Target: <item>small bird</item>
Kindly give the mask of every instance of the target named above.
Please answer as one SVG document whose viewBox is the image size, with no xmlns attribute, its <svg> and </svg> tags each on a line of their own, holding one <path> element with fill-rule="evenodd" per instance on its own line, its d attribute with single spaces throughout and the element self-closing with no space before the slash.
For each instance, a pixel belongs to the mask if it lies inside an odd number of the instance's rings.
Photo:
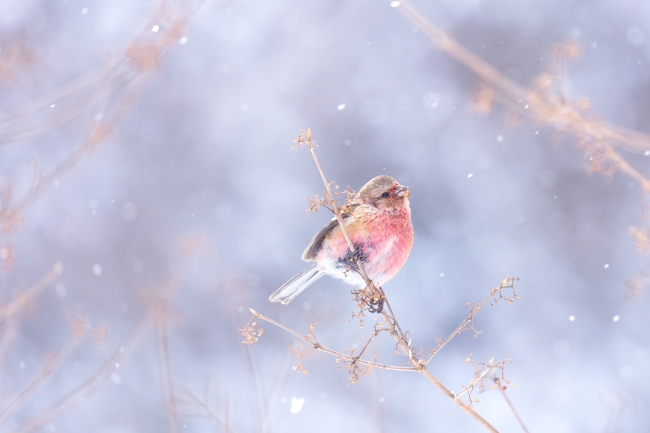
<svg viewBox="0 0 650 433">
<path fill-rule="evenodd" d="M 312 240 L 303 253 L 302 260 L 315 263 L 280 287 L 269 297 L 269 301 L 287 304 L 307 287 L 325 274 L 341 279 L 350 284 L 363 289 L 367 284 L 357 270 L 356 260 L 361 260 L 369 277 L 376 286 L 381 286 L 394 277 L 407 261 L 412 245 L 414 237 L 408 198 L 410 193 L 407 187 L 401 185 L 390 176 L 382 175 L 372 179 L 359 191 L 358 200 L 343 209 L 342 216 L 344 225 L 355 247 L 356 253 L 352 254 L 336 218 L 332 219 Z"/>
</svg>

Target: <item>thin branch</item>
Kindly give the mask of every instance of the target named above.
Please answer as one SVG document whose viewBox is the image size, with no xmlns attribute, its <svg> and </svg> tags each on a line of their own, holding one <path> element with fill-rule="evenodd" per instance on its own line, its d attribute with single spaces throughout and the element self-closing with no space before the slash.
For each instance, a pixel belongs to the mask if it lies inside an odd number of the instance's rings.
<svg viewBox="0 0 650 433">
<path fill-rule="evenodd" d="M 315 152 L 314 147 L 316 147 L 315 141 L 312 141 L 312 135 L 311 130 L 309 127 L 306 131 L 302 131 L 299 137 L 296 141 L 297 145 L 306 144 L 311 153 L 325 186 L 327 196 L 331 199 L 332 206 L 332 210 L 337 220 L 351 252 L 353 255 L 356 251 L 356 248 L 351 239 L 344 225 L 340 208 L 335 199 L 329 183 L 326 178 Z M 359 270 L 367 285 L 374 287 L 365 270 L 365 268 L 361 260 L 358 260 L 357 263 Z M 302 137 L 304 139 L 300 141 Z"/>
<path fill-rule="evenodd" d="M 594 160 L 590 153 L 596 153 L 618 170 L 626 174 L 640 184 L 644 191 L 650 191 L 650 179 L 642 174 L 615 151 L 615 146 L 639 153 L 650 150 L 650 135 L 608 124 L 597 119 L 589 119 L 583 114 L 585 110 L 579 102 L 567 101 L 561 85 L 562 76 L 556 79 L 555 93 L 549 93 L 553 88 L 553 79 L 541 80 L 544 84 L 540 85 L 541 89 L 529 89 L 517 84 L 502 74 L 494 67 L 481 59 L 454 40 L 451 36 L 433 24 L 406 1 L 402 0 L 396 7 L 408 19 L 427 35 L 436 46 L 473 72 L 482 80 L 499 92 L 488 92 L 488 100 L 485 108 L 478 111 L 489 111 L 489 105 L 493 99 L 535 122 L 542 122 L 561 132 L 567 132 L 575 136 L 579 144 L 590 144 L 583 149 L 590 163 Z M 556 74 L 564 72 L 564 57 L 559 57 Z M 580 50 L 573 45 L 569 51 L 569 55 L 576 56 Z M 608 175 L 604 167 L 594 166 L 599 170 Z M 610 140 L 611 144 L 604 142 Z"/>
<path fill-rule="evenodd" d="M 434 385 L 441 391 L 453 402 L 488 430 L 494 433 L 499 432 L 490 423 L 473 410 L 474 409 L 460 400 L 455 398 L 455 394 L 447 388 L 430 372 L 426 368 L 426 363 L 417 359 L 414 355 L 410 345 L 396 329 L 394 323 L 390 319 L 386 311 L 381 312 L 388 324 L 388 330 L 402 350 L 407 356 L 412 365 Z"/>
<path fill-rule="evenodd" d="M 114 111 L 107 121 L 96 121 L 91 129 L 87 139 L 83 142 L 81 146 L 47 175 L 42 178 L 35 186 L 15 203 L 0 213 L 0 220 L 5 219 L 11 215 L 21 213 L 47 191 L 54 187 L 54 181 L 60 179 L 79 165 L 92 153 L 99 149 L 100 145 L 113 131 L 122 119 L 127 114 L 127 108 L 131 108 L 144 88 L 146 82 L 146 78 L 140 78 L 134 81 L 129 89 L 118 102 Z"/>
<path fill-rule="evenodd" d="M 416 371 L 416 369 L 411 367 L 393 366 L 382 364 L 375 362 L 361 359 L 358 357 L 349 356 L 323 346 L 319 343 L 303 336 L 291 329 L 269 318 L 258 313 L 254 310 L 250 309 L 254 316 L 261 320 L 268 322 L 290 333 L 305 342 L 311 345 L 311 349 L 315 349 L 324 352 L 351 363 L 358 363 L 373 367 L 390 370 L 403 371 Z"/>
<path fill-rule="evenodd" d="M 474 327 L 466 327 L 474 321 L 474 316 L 482 309 L 484 305 L 496 295 L 499 295 L 502 299 L 501 290 L 505 288 L 513 288 L 513 298 L 505 298 L 510 301 L 516 298 L 516 294 L 514 292 L 513 284 L 517 279 L 505 278 L 497 288 L 491 289 L 489 295 L 478 304 L 472 304 L 472 308 L 467 318 L 444 340 L 440 342 L 436 348 L 430 354 L 424 364 L 428 364 L 431 360 L 453 337 L 473 328 Z"/>
<path fill-rule="evenodd" d="M 455 393 L 455 399 L 459 399 L 461 397 L 465 394 L 469 394 L 476 384 L 480 383 L 480 382 L 491 370 L 491 365 L 488 365 L 480 374 L 473 379 L 472 380 L 469 387 L 467 387 L 463 386 L 464 390 L 457 393 Z"/>
<path fill-rule="evenodd" d="M 385 329 L 376 329 L 375 327 L 375 330 L 364 346 L 356 357 L 353 358 L 358 359 L 365 353 L 365 352 L 369 346 L 372 341 L 378 336 L 380 332 L 385 331 L 387 330 Z"/>
<path fill-rule="evenodd" d="M 77 346 L 81 340 L 79 336 L 74 330 L 61 347 L 58 352 L 48 357 L 40 371 L 13 397 L 8 401 L 0 413 L 0 425 L 4 424 L 8 417 L 21 408 L 37 390 L 43 386 L 52 376 L 59 367 L 70 355 Z"/>
<path fill-rule="evenodd" d="M 198 409 L 198 413 L 195 413 L 187 411 L 179 412 L 179 415 L 190 417 L 198 417 L 206 419 L 218 429 L 232 433 L 237 433 L 230 425 L 229 420 L 226 415 L 223 417 L 217 414 L 215 410 L 209 405 L 207 401 L 203 400 L 186 387 L 177 383 L 174 386 L 179 388 L 177 392 L 179 393 L 179 398 L 183 398 L 190 404 Z"/>
<path fill-rule="evenodd" d="M 157 322 L 155 327 L 156 331 L 156 338 L 157 358 L 158 358 L 161 387 L 167 420 L 170 433 L 178 431 L 176 415 L 176 406 L 175 397 L 172 389 L 171 368 L 169 353 L 167 320 L 166 312 L 162 312 L 159 316 Z M 166 304 L 163 308 L 167 308 Z"/>
<path fill-rule="evenodd" d="M 124 362 L 146 333 L 156 322 L 156 316 L 161 313 L 157 308 L 161 303 L 151 302 L 147 311 L 102 365 L 90 376 L 77 387 L 26 422 L 11 430 L 10 433 L 31 433 L 37 431 L 57 417 L 77 404 L 85 397 L 95 392 L 110 379 L 116 370 L 117 366 L 123 366 Z M 189 255 L 187 255 L 176 273 L 172 274 L 160 292 L 160 296 L 170 299 L 175 294 L 180 278 L 187 265 Z"/>
<path fill-rule="evenodd" d="M 49 174 L 45 176 L 16 202 L 5 206 L 0 211 L 0 221 L 9 219 L 22 212 L 33 203 L 46 191 L 52 188 L 54 182 L 83 162 L 87 156 L 96 151 L 116 128 L 138 99 L 147 83 L 159 65 L 165 52 L 178 41 L 178 37 L 196 22 L 213 2 L 212 0 L 201 0 L 192 13 L 168 14 L 168 21 L 155 36 L 146 31 L 142 32 L 115 60 L 111 60 L 103 72 L 90 74 L 63 89 L 54 99 L 48 98 L 33 104 L 0 122 L 9 123 L 43 112 L 48 116 L 54 113 L 55 118 L 45 127 L 23 131 L 19 128 L 18 132 L 4 132 L 0 127 L 0 143 L 28 138 L 49 132 L 101 103 L 108 104 L 109 97 L 115 94 L 126 85 L 126 89 L 111 105 L 111 110 L 103 120 L 89 122 L 89 134 L 79 147 Z M 49 110 L 50 105 L 43 105 L 59 98 L 73 97 L 77 94 L 98 84 L 102 84 L 98 90 L 80 101 L 72 101 L 73 105 L 69 110 L 57 113 Z M 167 20 L 166 16 L 157 16 L 170 5 L 162 3 L 154 17 L 161 20 Z M 41 110 L 33 114 L 39 105 Z M 189 9 L 189 5 L 183 5 L 184 9 Z M 26 125 L 23 129 L 30 127 Z"/>
<path fill-rule="evenodd" d="M 136 346 L 144 335 L 149 329 L 152 321 L 150 313 L 146 313 L 133 328 L 111 355 L 96 371 L 81 384 L 63 397 L 36 415 L 30 420 L 23 424 L 11 430 L 10 433 L 30 433 L 38 431 L 54 419 L 78 403 L 85 397 L 97 391 L 110 377 L 115 370 L 116 363 L 122 365 L 127 357 Z"/>
<path fill-rule="evenodd" d="M 503 385 L 501 387 L 500 381 L 497 377 L 495 380 L 498 387 L 501 393 L 509 407 L 518 421 L 522 428 L 525 433 L 529 433 L 529 432 L 523 421 L 516 410 L 515 409 L 507 395 Z"/>
<path fill-rule="evenodd" d="M 269 410 L 268 406 L 266 389 L 265 389 L 263 377 L 260 371 L 258 359 L 254 357 L 254 353 L 251 349 L 250 345 L 246 345 L 244 349 L 250 379 L 252 384 L 256 402 L 258 406 L 257 410 L 254 410 L 255 414 L 259 421 L 259 425 L 257 429 L 262 433 L 265 433 L 267 428 L 267 415 Z"/>
<path fill-rule="evenodd" d="M 62 273 L 63 269 L 62 264 L 57 262 L 36 284 L 8 304 L 0 308 L 0 320 L 6 320 L 17 314 L 27 305 L 31 302 Z"/>
<path fill-rule="evenodd" d="M 18 330 L 19 318 L 15 314 L 5 319 L 5 321 L 2 335 L 0 338 L 0 379 L 3 379 L 7 377 L 5 373 L 8 355 L 13 344 L 17 341 L 18 335 Z M 4 387 L 1 381 L 0 384 L 0 393 Z"/>
<path fill-rule="evenodd" d="M 411 367 L 405 367 L 385 365 L 371 361 L 361 359 L 338 352 L 323 346 L 319 343 L 301 335 L 297 332 L 276 321 L 265 316 L 257 312 L 251 308 L 250 311 L 257 319 L 265 321 L 274 325 L 282 329 L 298 338 L 304 342 L 309 344 L 311 348 L 334 356 L 352 363 L 352 362 L 359 363 L 370 366 L 383 369 L 399 371 L 416 371 L 416 369 Z M 245 332 L 248 326 L 241 331 Z"/>
</svg>

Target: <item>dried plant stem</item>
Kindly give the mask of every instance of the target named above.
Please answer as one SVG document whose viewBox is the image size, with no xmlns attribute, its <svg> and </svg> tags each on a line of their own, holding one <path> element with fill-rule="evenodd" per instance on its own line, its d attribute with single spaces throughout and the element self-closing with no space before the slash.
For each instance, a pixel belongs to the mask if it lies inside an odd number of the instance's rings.
<svg viewBox="0 0 650 433">
<path fill-rule="evenodd" d="M 260 371 L 258 358 L 255 355 L 248 344 L 244 347 L 245 356 L 250 377 L 255 396 L 255 399 L 258 406 L 255 412 L 257 418 L 258 416 L 259 424 L 258 429 L 261 433 L 265 433 L 268 429 L 268 417 L 269 407 L 267 399 L 267 394 L 264 385 L 264 381 Z"/>
<path fill-rule="evenodd" d="M 192 12 L 169 14 L 171 18 L 167 25 L 161 26 L 161 31 L 153 40 L 150 33 L 145 31 L 117 56 L 111 59 L 103 69 L 85 76 L 51 96 L 30 104 L 17 112 L 0 120 L 0 144 L 35 138 L 57 128 L 99 105 L 105 105 L 98 113 L 103 113 L 112 96 L 116 96 L 103 120 L 89 120 L 89 134 L 79 147 L 50 173 L 36 181 L 32 188 L 17 200 L 0 208 L 0 221 L 7 220 L 21 213 L 52 187 L 54 182 L 83 162 L 87 157 L 98 149 L 117 127 L 138 99 L 147 83 L 157 70 L 165 52 L 176 43 L 181 32 L 186 32 L 203 15 L 214 2 L 213 0 L 201 0 Z M 161 1 L 157 12 L 148 21 L 163 19 L 161 13 L 169 12 L 169 2 Z M 55 102 L 62 106 L 55 111 L 49 109 Z M 191 7 L 184 1 L 181 7 L 187 11 Z M 98 84 L 100 89 L 87 95 Z M 34 122 L 40 122 L 41 126 L 33 127 Z"/>
<path fill-rule="evenodd" d="M 388 331 L 400 347 L 416 370 L 425 377 L 454 403 L 467 413 L 489 431 L 496 433 L 498 432 L 490 423 L 477 413 L 469 406 L 459 399 L 457 399 L 455 394 L 445 386 L 430 372 L 426 368 L 426 363 L 417 359 L 413 353 L 409 343 L 405 339 L 403 333 L 398 332 L 394 316 L 390 316 L 386 311 L 382 311 L 382 315 L 387 323 L 387 327 Z"/>
<path fill-rule="evenodd" d="M 434 44 L 473 72 L 487 84 L 497 90 L 494 100 L 535 122 L 542 122 L 561 132 L 567 132 L 575 136 L 579 142 L 590 142 L 589 150 L 596 151 L 617 170 L 626 174 L 639 183 L 646 192 L 650 191 L 650 179 L 642 174 L 615 151 L 614 145 L 638 153 L 650 150 L 650 136 L 638 132 L 585 117 L 579 108 L 566 99 L 560 82 L 556 83 L 558 87 L 557 95 L 543 95 L 538 92 L 521 86 L 504 76 L 494 67 L 481 59 L 454 40 L 451 36 L 434 25 L 405 0 L 401 0 L 397 9 L 426 34 Z M 563 59 L 559 57 L 558 74 L 564 71 Z M 604 141 L 610 140 L 611 144 Z"/>
<path fill-rule="evenodd" d="M 5 370 L 7 362 L 7 357 L 13 344 L 17 341 L 19 318 L 16 316 L 10 316 L 4 320 L 4 326 L 2 334 L 0 338 L 0 380 L 7 377 Z M 3 389 L 4 387 L 1 381 L 0 382 L 0 393 L 4 395 Z"/>
<path fill-rule="evenodd" d="M 77 346 L 81 340 L 78 335 L 73 332 L 66 340 L 58 352 L 48 357 L 40 371 L 12 398 L 9 401 L 0 412 L 0 425 L 4 424 L 9 416 L 22 407 L 37 390 L 47 382 L 58 368 L 69 356 Z"/>
<path fill-rule="evenodd" d="M 509 407 L 518 421 L 522 428 L 525 433 L 529 433 L 529 432 L 526 426 L 516 410 L 515 409 L 507 395 L 506 391 L 503 388 L 500 383 L 500 381 L 497 377 L 495 380 L 501 393 Z"/>
<path fill-rule="evenodd" d="M 427 359 L 426 358 L 425 364 L 428 364 L 431 360 L 452 338 L 468 329 L 466 326 L 473 322 L 474 317 L 483 307 L 494 295 L 496 289 L 492 289 L 489 295 L 478 304 L 473 307 L 470 313 L 464 321 L 444 340 L 438 344 L 438 346 L 432 351 Z"/>
<path fill-rule="evenodd" d="M 42 428 L 54 419 L 77 404 L 85 397 L 95 392 L 110 379 L 112 374 L 119 368 L 138 345 L 143 337 L 156 322 L 160 312 L 160 303 L 152 303 L 148 310 L 125 337 L 117 347 L 100 367 L 82 383 L 70 392 L 23 424 L 11 430 L 10 433 L 32 433 Z M 171 299 L 177 289 L 180 277 L 187 265 L 188 256 L 186 256 L 178 271 L 171 276 L 161 290 L 161 296 L 165 299 Z"/>
<path fill-rule="evenodd" d="M 110 379 L 110 375 L 114 372 L 117 364 L 122 364 L 126 358 L 138 344 L 144 335 L 149 329 L 152 321 L 150 313 L 146 315 L 138 322 L 106 361 L 92 375 L 76 388 L 25 423 L 11 430 L 10 433 L 30 433 L 38 431 L 62 413 L 79 403 L 83 398 L 99 389 L 104 383 Z"/>
<path fill-rule="evenodd" d="M 527 90 L 503 76 L 496 68 L 485 62 L 458 43 L 447 33 L 437 27 L 429 21 L 406 1 L 401 1 L 397 9 L 401 12 L 414 24 L 428 36 L 436 46 L 450 55 L 471 70 L 488 83 L 502 89 L 517 98 L 522 99 L 526 99 L 528 95 Z"/>
<path fill-rule="evenodd" d="M 110 134 L 128 112 L 127 108 L 131 108 L 141 93 L 146 83 L 146 79 L 142 78 L 135 81 L 129 89 L 118 102 L 114 112 L 108 121 L 104 121 L 96 122 L 93 126 L 86 141 L 65 160 L 47 175 L 38 181 L 38 183 L 18 201 L 9 208 L 0 213 L 0 220 L 14 214 L 19 214 L 32 204 L 44 193 L 53 187 L 54 181 L 59 179 L 71 171 L 80 164 L 92 153 L 98 149 L 103 142 Z"/>
<path fill-rule="evenodd" d="M 463 390 L 459 392 L 454 394 L 456 399 L 458 399 L 467 393 L 468 394 L 472 391 L 474 386 L 480 382 L 492 369 L 492 367 L 491 362 L 484 370 L 484 371 L 473 379 L 472 382 L 469 387 L 465 386 L 463 386 Z"/>
<path fill-rule="evenodd" d="M 17 314 L 27 305 L 31 302 L 62 273 L 63 267 L 60 263 L 56 263 L 35 285 L 4 306 L 0 307 L 0 320 L 6 320 Z"/>
<path fill-rule="evenodd" d="M 470 407 L 460 400 L 455 398 L 454 393 L 449 390 L 426 369 L 426 362 L 418 360 L 414 354 L 410 345 L 410 341 L 406 340 L 405 335 L 401 330 L 384 293 L 380 289 L 376 288 L 366 273 L 361 260 L 357 261 L 359 270 L 365 281 L 367 286 L 379 290 L 382 295 L 390 313 L 384 309 L 381 313 L 387 325 L 387 329 L 389 333 L 407 356 L 414 370 L 422 374 L 452 401 L 488 430 L 492 432 L 498 432 L 488 421 L 483 418 Z M 332 200 L 333 211 L 339 223 L 340 228 L 348 244 L 349 248 L 353 254 L 356 250 L 353 244 L 341 217 L 340 209 L 333 195 L 314 150 L 315 145 L 312 141 L 311 130 L 309 128 L 306 133 L 306 143 L 319 170 L 327 192 Z M 285 327 L 284 329 L 297 336 L 299 335 Z M 318 343 L 312 343 L 312 345 L 318 345 Z"/>
<path fill-rule="evenodd" d="M 303 336 L 293 330 L 278 322 L 263 315 L 252 309 L 250 309 L 251 313 L 257 318 L 272 324 L 282 329 L 298 338 L 304 342 L 312 346 L 313 349 L 329 354 L 346 361 L 358 363 L 378 368 L 399 371 L 416 371 L 416 369 L 412 367 L 407 367 L 386 365 L 350 356 L 323 346 L 319 343 Z"/>
<path fill-rule="evenodd" d="M 203 400 L 187 388 L 180 385 L 174 385 L 178 390 L 179 397 L 189 401 L 194 406 L 198 409 L 198 413 L 183 413 L 182 416 L 194 416 L 206 419 L 218 429 L 225 432 L 232 433 L 238 432 L 230 425 L 230 421 L 227 414 L 222 417 L 216 413 L 214 409 L 208 404 L 206 400 Z"/>
<path fill-rule="evenodd" d="M 118 63 L 115 59 L 102 69 L 82 77 L 68 86 L 58 90 L 56 94 L 30 104 L 17 113 L 0 119 L 0 145 L 5 145 L 22 141 L 34 139 L 55 130 L 78 117 L 109 97 L 113 91 L 129 80 L 124 73 L 118 73 Z M 106 91 L 96 92 L 88 96 L 84 94 L 97 85 L 102 83 L 102 79 L 105 84 L 101 87 Z M 51 110 L 52 105 L 58 107 L 56 111 Z M 39 124 L 34 126 L 34 122 Z"/>
<path fill-rule="evenodd" d="M 311 140 L 311 130 L 308 128 L 307 135 L 307 145 L 311 153 L 325 186 L 327 194 L 332 200 L 333 212 L 337 220 L 352 254 L 356 252 L 356 248 L 353 243 L 346 229 L 345 230 L 340 208 L 337 204 L 329 183 L 327 180 L 314 150 L 315 145 Z M 368 286 L 372 286 L 372 283 L 366 272 L 362 262 L 360 260 L 356 262 L 358 266 L 360 274 L 362 275 Z"/>
<path fill-rule="evenodd" d="M 178 432 L 176 414 L 176 406 L 175 397 L 172 389 L 171 374 L 171 366 L 169 354 L 167 318 L 162 313 L 156 324 L 156 343 L 159 366 L 161 385 L 166 414 L 170 433 Z"/>
</svg>

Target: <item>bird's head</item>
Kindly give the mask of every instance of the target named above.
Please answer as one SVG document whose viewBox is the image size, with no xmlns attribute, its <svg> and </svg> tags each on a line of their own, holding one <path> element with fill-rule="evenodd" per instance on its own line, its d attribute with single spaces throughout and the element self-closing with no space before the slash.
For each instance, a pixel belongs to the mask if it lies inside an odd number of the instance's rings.
<svg viewBox="0 0 650 433">
<path fill-rule="evenodd" d="M 397 210 L 403 207 L 408 207 L 408 197 L 410 194 L 408 187 L 400 185 L 394 178 L 386 175 L 381 175 L 370 180 L 359 192 L 360 199 L 365 203 L 370 204 L 382 210 Z"/>
</svg>

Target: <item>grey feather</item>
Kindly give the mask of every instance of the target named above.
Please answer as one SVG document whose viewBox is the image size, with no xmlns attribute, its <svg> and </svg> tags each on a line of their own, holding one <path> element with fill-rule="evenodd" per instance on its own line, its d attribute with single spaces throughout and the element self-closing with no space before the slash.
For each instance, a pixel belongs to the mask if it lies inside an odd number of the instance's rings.
<svg viewBox="0 0 650 433">
<path fill-rule="evenodd" d="M 303 261 L 313 261 L 321 250 L 324 240 L 331 232 L 338 228 L 339 224 L 337 219 L 333 218 L 316 234 L 305 250 L 302 257 Z M 340 215 L 345 220 L 351 216 L 351 212 L 344 212 Z M 357 208 L 359 204 L 354 204 L 348 208 L 352 210 Z"/>
<path fill-rule="evenodd" d="M 280 302 L 283 304 L 287 304 L 307 287 L 325 274 L 317 268 L 317 264 L 314 264 L 284 284 L 269 297 L 270 302 Z"/>
<path fill-rule="evenodd" d="M 313 261 L 321 250 L 324 240 L 327 236 L 330 233 L 339 226 L 338 221 L 335 217 L 324 227 L 316 234 L 304 252 L 302 258 L 305 261 Z"/>
</svg>

